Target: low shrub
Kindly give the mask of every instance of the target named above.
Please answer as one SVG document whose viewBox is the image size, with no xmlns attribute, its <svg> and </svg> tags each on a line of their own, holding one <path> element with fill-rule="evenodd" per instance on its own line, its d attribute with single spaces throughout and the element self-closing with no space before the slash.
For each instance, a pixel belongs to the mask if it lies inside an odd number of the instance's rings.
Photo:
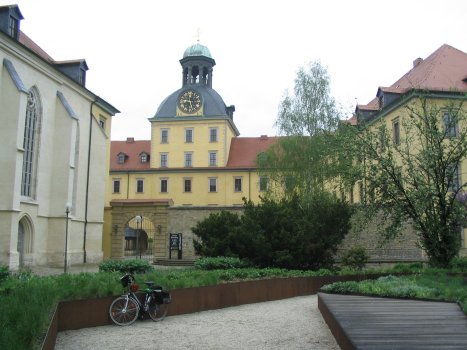
<svg viewBox="0 0 467 350">
<path fill-rule="evenodd" d="M 451 262 L 451 267 L 453 270 L 457 270 L 461 272 L 467 272 L 467 257 L 455 257 Z"/>
<path fill-rule="evenodd" d="M 424 266 L 422 262 L 416 262 L 412 263 L 396 263 L 392 269 L 394 272 L 405 273 L 417 273 L 424 269 Z"/>
<path fill-rule="evenodd" d="M 10 272 L 8 266 L 4 265 L 0 265 L 0 283 L 1 283 L 7 278 L 10 276 Z"/>
<path fill-rule="evenodd" d="M 210 270 L 223 269 L 221 270 L 230 269 L 243 268 L 250 267 L 251 264 L 244 260 L 238 258 L 230 257 L 224 257 L 220 256 L 218 257 L 205 257 L 200 259 L 195 262 L 194 267 L 201 270 Z"/>
<path fill-rule="evenodd" d="M 330 292 L 340 294 L 349 294 L 356 293 L 358 290 L 358 285 L 356 281 L 346 281 L 342 282 L 337 282 L 327 285 L 326 285 L 321 288 L 321 291 L 326 292 Z"/>
<path fill-rule="evenodd" d="M 344 253 L 341 259 L 342 266 L 348 267 L 352 269 L 358 270 L 362 270 L 365 266 L 369 260 L 369 256 L 364 247 L 353 247 Z"/>
<path fill-rule="evenodd" d="M 141 274 L 151 272 L 154 268 L 145 260 L 141 260 L 136 259 L 132 260 L 109 260 L 105 261 L 99 265 L 99 272 L 119 272 L 123 274 L 127 273 L 136 274 Z"/>
</svg>

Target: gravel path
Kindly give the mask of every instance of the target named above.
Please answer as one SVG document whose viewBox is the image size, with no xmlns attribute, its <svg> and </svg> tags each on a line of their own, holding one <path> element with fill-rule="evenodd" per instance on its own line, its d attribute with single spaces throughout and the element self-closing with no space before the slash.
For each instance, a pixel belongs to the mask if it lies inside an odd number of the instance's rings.
<svg viewBox="0 0 467 350">
<path fill-rule="evenodd" d="M 295 349 L 339 350 L 338 346 L 322 317 L 317 307 L 317 296 L 313 295 L 270 302 L 266 302 L 184 315 L 170 316 L 161 322 L 154 322 L 150 320 L 139 321 L 128 327 L 106 326 L 59 332 L 55 349 L 71 350 L 116 349 L 226 349 Z"/>
</svg>

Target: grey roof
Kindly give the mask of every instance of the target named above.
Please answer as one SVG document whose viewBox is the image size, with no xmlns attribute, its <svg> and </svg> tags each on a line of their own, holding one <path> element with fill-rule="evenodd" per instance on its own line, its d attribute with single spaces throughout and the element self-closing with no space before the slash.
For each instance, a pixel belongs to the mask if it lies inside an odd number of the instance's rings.
<svg viewBox="0 0 467 350">
<path fill-rule="evenodd" d="M 162 118 L 176 118 L 176 112 L 177 100 L 179 96 L 183 91 L 193 89 L 197 91 L 201 95 L 204 109 L 203 117 L 228 117 L 225 103 L 219 94 L 213 89 L 203 85 L 196 84 L 194 85 L 189 85 L 177 90 L 167 97 L 160 105 L 154 116 L 155 119 Z"/>
</svg>

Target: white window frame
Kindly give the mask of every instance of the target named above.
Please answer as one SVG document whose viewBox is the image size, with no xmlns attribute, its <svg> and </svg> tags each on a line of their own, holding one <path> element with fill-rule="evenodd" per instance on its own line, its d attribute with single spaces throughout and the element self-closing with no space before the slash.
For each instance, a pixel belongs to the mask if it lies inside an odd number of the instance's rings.
<svg viewBox="0 0 467 350">
<path fill-rule="evenodd" d="M 208 192 L 211 193 L 217 193 L 218 184 L 217 177 L 209 177 L 208 180 Z M 213 186 L 214 186 L 214 190 L 212 190 L 212 186 Z M 214 182 L 213 185 L 212 185 L 212 181 Z"/>
<path fill-rule="evenodd" d="M 161 152 L 163 153 L 160 153 L 160 166 L 161 168 L 165 168 L 168 167 L 169 161 L 169 153 L 165 152 Z"/>
<path fill-rule="evenodd" d="M 454 117 L 448 112 L 450 111 L 444 111 L 443 114 L 443 125 L 445 129 L 445 134 L 447 138 L 454 138 L 458 136 L 458 123 L 453 123 L 453 119 Z"/>
<path fill-rule="evenodd" d="M 241 193 L 239 192 L 243 192 L 243 179 L 244 178 L 236 176 L 238 177 L 234 177 L 234 192 Z M 237 182 L 238 180 L 240 185 L 238 190 L 237 186 Z"/>
<path fill-rule="evenodd" d="M 183 192 L 186 193 L 190 193 L 192 192 L 193 182 L 192 178 L 183 178 Z M 186 191 L 186 181 L 189 181 L 190 183 L 190 187 L 189 191 Z"/>
<path fill-rule="evenodd" d="M 184 155 L 184 166 L 187 167 L 193 167 L 193 152 L 185 152 Z M 189 161 L 188 159 L 189 157 Z"/>
<path fill-rule="evenodd" d="M 166 177 L 162 177 L 164 178 L 160 178 L 160 185 L 159 190 L 160 188 L 160 193 L 168 193 L 169 191 L 169 179 Z M 165 182 L 166 191 L 163 191 L 163 182 Z"/>
<path fill-rule="evenodd" d="M 208 154 L 209 158 L 208 160 L 209 166 L 217 166 L 218 163 L 217 154 L 219 152 L 215 151 L 209 151 Z"/>
<path fill-rule="evenodd" d="M 185 131 L 185 143 L 193 143 L 194 141 L 194 129 L 192 128 L 186 128 Z M 188 138 L 188 136 L 191 131 L 191 139 Z"/>
<path fill-rule="evenodd" d="M 121 179 L 119 178 L 115 178 L 114 180 L 113 178 L 112 185 L 112 193 L 121 193 Z M 117 182 L 118 184 L 118 191 L 115 191 L 115 188 Z"/>
<path fill-rule="evenodd" d="M 136 179 L 136 193 L 144 193 L 144 179 L 140 178 Z M 141 182 L 141 191 L 139 191 L 139 185 Z"/>
<path fill-rule="evenodd" d="M 209 128 L 209 142 L 213 143 L 218 142 L 218 127 L 213 127 Z M 214 135 L 213 133 L 214 131 Z M 213 137 L 214 136 L 216 137 Z"/>
<path fill-rule="evenodd" d="M 169 142 L 169 129 L 167 128 L 161 128 L 160 133 L 160 143 L 163 144 L 168 144 Z M 164 137 L 164 133 L 166 134 Z"/>
<path fill-rule="evenodd" d="M 259 181 L 259 191 L 262 192 L 266 192 L 268 189 L 268 184 L 269 180 L 268 177 L 264 176 L 260 176 Z M 264 190 L 262 187 L 262 183 L 265 182 L 265 186 Z"/>
</svg>

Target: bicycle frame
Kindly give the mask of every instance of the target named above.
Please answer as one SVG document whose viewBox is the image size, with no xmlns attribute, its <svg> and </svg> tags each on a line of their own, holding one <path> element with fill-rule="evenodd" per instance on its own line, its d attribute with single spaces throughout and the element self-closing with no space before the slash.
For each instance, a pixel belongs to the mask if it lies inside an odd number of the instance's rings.
<svg viewBox="0 0 467 350">
<path fill-rule="evenodd" d="M 110 317 L 115 324 L 123 326 L 131 324 L 138 318 L 143 318 L 142 312 L 147 313 L 153 321 L 160 321 L 165 318 L 171 299 L 169 292 L 162 289 L 163 287 L 155 286 L 153 282 L 145 282 L 148 286 L 140 290 L 134 279 L 131 275 L 126 275 L 121 278 L 122 285 L 129 290 L 126 293 L 115 299 L 110 306 L 109 311 Z"/>
</svg>

